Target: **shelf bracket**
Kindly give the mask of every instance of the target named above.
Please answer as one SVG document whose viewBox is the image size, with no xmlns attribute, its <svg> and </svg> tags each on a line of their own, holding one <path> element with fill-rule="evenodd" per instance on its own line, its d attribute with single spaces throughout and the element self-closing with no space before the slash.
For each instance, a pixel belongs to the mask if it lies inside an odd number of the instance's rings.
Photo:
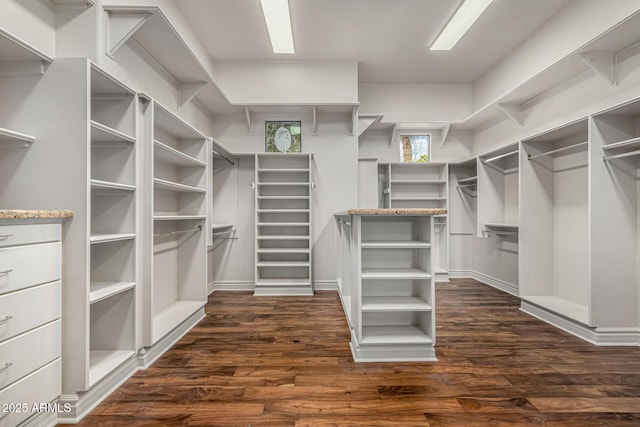
<svg viewBox="0 0 640 427">
<path fill-rule="evenodd" d="M 253 126 L 252 121 L 251 114 L 248 106 L 245 106 L 244 109 L 247 126 L 249 136 L 253 136 L 254 134 Z"/>
<path fill-rule="evenodd" d="M 522 108 L 521 104 L 513 103 L 498 103 L 497 106 L 508 118 L 518 125 L 522 127 L 524 123 L 522 115 Z"/>
<path fill-rule="evenodd" d="M 391 148 L 393 143 L 393 140 L 394 142 L 396 138 L 398 125 L 396 124 L 394 124 L 391 130 L 389 138 L 389 148 Z"/>
<path fill-rule="evenodd" d="M 358 115 L 358 136 L 360 136 L 369 128 L 373 125 L 379 123 L 384 116 L 381 114 L 374 114 L 372 115 Z"/>
<path fill-rule="evenodd" d="M 359 106 L 355 105 L 352 109 L 351 120 L 351 129 L 349 135 L 350 136 L 355 136 L 357 131 L 358 119 L 358 112 Z"/>
<path fill-rule="evenodd" d="M 444 147 L 445 144 L 451 127 L 451 124 L 446 124 L 444 128 L 442 129 L 441 134 L 441 143 L 440 148 Z"/>
<path fill-rule="evenodd" d="M 180 107 L 191 101 L 198 94 L 200 90 L 208 84 L 207 82 L 197 81 L 199 82 L 191 82 L 181 83 L 179 87 L 179 105 Z"/>
<path fill-rule="evenodd" d="M 6 76 L 17 75 L 43 75 L 49 64 L 43 60 L 25 60 L 23 61 L 0 61 L 0 75 Z"/>
<path fill-rule="evenodd" d="M 113 58 L 117 50 L 129 40 L 142 26 L 153 13 L 146 11 L 111 11 L 107 10 L 106 19 L 106 53 L 109 57 Z"/>
<path fill-rule="evenodd" d="M 317 111 L 317 107 L 313 105 L 312 110 L 312 136 L 317 136 L 318 134 L 318 130 Z"/>
<path fill-rule="evenodd" d="M 615 67 L 614 54 L 611 52 L 584 52 L 579 54 L 583 60 L 595 73 L 599 77 L 607 83 L 611 87 L 616 86 L 615 75 Z"/>
</svg>

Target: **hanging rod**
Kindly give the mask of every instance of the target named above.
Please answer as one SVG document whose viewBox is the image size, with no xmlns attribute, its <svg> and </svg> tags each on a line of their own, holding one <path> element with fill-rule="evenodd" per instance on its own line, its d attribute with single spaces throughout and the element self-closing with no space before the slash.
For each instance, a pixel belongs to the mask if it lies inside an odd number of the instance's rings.
<svg viewBox="0 0 640 427">
<path fill-rule="evenodd" d="M 218 157 L 221 158 L 226 161 L 232 165 L 235 165 L 235 162 L 232 160 L 214 150 L 213 149 L 213 154 Z"/>
<path fill-rule="evenodd" d="M 519 150 L 516 150 L 500 155 L 487 159 L 483 160 L 482 161 L 483 164 L 491 162 L 502 158 L 516 154 L 520 151 Z"/>
<path fill-rule="evenodd" d="M 213 235 L 213 239 L 216 240 L 238 240 L 238 237 L 235 236 L 236 230 L 235 228 L 229 230 L 216 232 L 214 230 Z M 224 235 L 226 234 L 231 234 L 234 236 L 232 237 L 215 237 L 220 235 Z"/>
<path fill-rule="evenodd" d="M 203 226 L 199 225 L 195 227 L 190 229 L 182 230 L 178 230 L 164 233 L 154 234 L 154 237 L 160 237 L 169 236 L 177 234 L 181 234 L 191 232 L 197 231 L 201 231 Z"/>
<path fill-rule="evenodd" d="M 529 155 L 528 156 L 528 160 L 531 160 L 535 158 L 552 154 L 560 152 L 574 148 L 580 146 L 587 144 L 588 144 L 588 140 L 584 142 L 565 147 L 560 148 L 546 152 L 540 153 L 533 156 Z"/>
<path fill-rule="evenodd" d="M 640 155 L 640 150 L 635 150 L 635 151 L 608 156 L 603 156 L 603 160 L 606 161 L 619 158 L 627 157 L 631 156 Z"/>
<path fill-rule="evenodd" d="M 477 180 L 477 176 L 473 176 L 473 177 L 466 178 L 459 180 L 458 179 L 458 183 L 476 182 Z"/>
<path fill-rule="evenodd" d="M 517 236 L 519 232 L 501 231 L 485 229 L 483 231 L 482 229 L 483 236 L 485 233 L 488 237 L 489 234 L 494 234 L 500 236 L 513 236 L 513 235 Z"/>
<path fill-rule="evenodd" d="M 477 184 L 475 183 L 471 183 L 469 184 L 457 185 L 458 188 L 477 187 Z"/>
</svg>

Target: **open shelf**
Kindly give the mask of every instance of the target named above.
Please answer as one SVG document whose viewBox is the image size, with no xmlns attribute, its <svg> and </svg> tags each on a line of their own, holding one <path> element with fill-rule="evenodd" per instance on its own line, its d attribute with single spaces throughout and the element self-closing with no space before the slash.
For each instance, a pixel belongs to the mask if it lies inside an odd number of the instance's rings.
<svg viewBox="0 0 640 427">
<path fill-rule="evenodd" d="M 485 223 L 485 227 L 492 228 L 501 228 L 516 229 L 520 228 L 518 224 L 514 224 L 494 223 Z"/>
<path fill-rule="evenodd" d="M 170 191 L 175 192 L 187 192 L 202 193 L 206 193 L 205 189 L 195 187 L 168 181 L 158 178 L 154 178 L 153 180 L 155 188 L 158 190 Z"/>
<path fill-rule="evenodd" d="M 204 162 L 171 147 L 156 140 L 154 143 L 154 155 L 157 160 L 161 162 L 177 166 L 206 166 Z"/>
<path fill-rule="evenodd" d="M 432 310 L 432 306 L 420 298 L 408 296 L 362 296 L 362 311 L 365 312 L 369 311 L 374 312 L 397 311 L 428 311 Z"/>
<path fill-rule="evenodd" d="M 360 246 L 364 249 L 391 249 L 395 248 L 412 249 L 419 249 L 430 248 L 431 244 L 426 242 L 409 240 L 401 240 L 397 241 L 385 240 L 373 240 L 371 241 L 362 241 Z"/>
<path fill-rule="evenodd" d="M 257 263 L 257 267 L 261 268 L 280 267 L 308 267 L 311 263 L 308 261 L 260 261 Z M 287 252 L 290 253 L 292 252 Z"/>
<path fill-rule="evenodd" d="M 92 350 L 90 353 L 89 385 L 94 385 L 124 362 L 130 358 L 135 354 L 135 351 L 125 350 L 115 350 L 111 351 L 105 350 Z"/>
<path fill-rule="evenodd" d="M 373 326 L 363 326 L 362 331 L 362 345 L 383 344 L 433 344 L 433 339 L 424 331 L 417 326 L 407 325 L 377 325 Z"/>
<path fill-rule="evenodd" d="M 447 183 L 447 181 L 445 180 L 427 179 L 391 179 L 390 183 L 393 184 L 424 184 L 443 185 Z"/>
<path fill-rule="evenodd" d="M 90 183 L 91 183 L 91 189 L 95 191 L 135 191 L 136 187 L 133 185 L 124 184 L 112 182 L 102 181 L 103 180 L 92 179 Z"/>
<path fill-rule="evenodd" d="M 36 138 L 32 136 L 18 132 L 3 128 L 0 128 L 0 143 L 21 144 L 26 145 L 35 142 Z"/>
<path fill-rule="evenodd" d="M 370 268 L 368 269 L 363 269 L 361 275 L 362 279 L 429 279 L 433 276 L 425 271 L 420 270 L 416 268 Z"/>
<path fill-rule="evenodd" d="M 264 253 L 265 254 L 282 254 L 303 253 L 310 254 L 310 248 L 258 248 L 257 251 L 260 254 Z"/>
<path fill-rule="evenodd" d="M 154 215 L 153 220 L 156 221 L 176 221 L 197 220 L 201 220 L 206 218 L 206 216 L 202 215 Z"/>
<path fill-rule="evenodd" d="M 554 312 L 568 318 L 581 323 L 585 325 L 589 325 L 589 311 L 588 307 L 562 298 L 557 296 L 549 295 L 547 296 L 523 296 L 522 299 L 528 302 Z"/>
<path fill-rule="evenodd" d="M 122 132 L 103 124 L 92 120 L 91 123 L 91 141 L 99 143 L 135 143 L 135 138 Z"/>
<path fill-rule="evenodd" d="M 92 234 L 90 237 L 90 243 L 93 244 L 105 243 L 118 241 L 129 240 L 133 240 L 137 236 L 133 233 L 122 233 L 120 234 Z"/>
<path fill-rule="evenodd" d="M 178 300 L 160 311 L 153 316 L 153 329 L 154 341 L 156 341 L 164 336 L 176 327 L 191 315 L 204 306 L 204 302 L 200 301 Z"/>
<path fill-rule="evenodd" d="M 129 290 L 137 285 L 133 282 L 90 282 L 90 294 L 89 299 L 90 303 L 94 303 L 110 297 L 119 293 Z"/>
</svg>

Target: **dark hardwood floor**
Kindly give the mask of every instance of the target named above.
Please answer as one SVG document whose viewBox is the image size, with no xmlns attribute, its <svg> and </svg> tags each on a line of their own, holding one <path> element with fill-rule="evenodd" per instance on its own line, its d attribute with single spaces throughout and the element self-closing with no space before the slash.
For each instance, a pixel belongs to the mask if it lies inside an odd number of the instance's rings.
<svg viewBox="0 0 640 427">
<path fill-rule="evenodd" d="M 455 280 L 448 284 L 437 284 L 437 363 L 353 363 L 349 348 L 349 334 L 337 292 L 319 292 L 313 297 L 254 297 L 249 293 L 216 292 L 210 295 L 206 318 L 146 371 L 140 371 L 87 416 L 79 426 L 387 426 L 576 426 L 640 426 L 640 347 L 595 347 L 519 311 L 519 299 L 472 280 Z"/>
</svg>

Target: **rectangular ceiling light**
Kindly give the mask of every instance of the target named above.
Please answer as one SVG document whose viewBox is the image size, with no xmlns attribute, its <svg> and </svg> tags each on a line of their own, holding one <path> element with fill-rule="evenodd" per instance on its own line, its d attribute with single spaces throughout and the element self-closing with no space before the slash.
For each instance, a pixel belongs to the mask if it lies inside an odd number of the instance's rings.
<svg viewBox="0 0 640 427">
<path fill-rule="evenodd" d="M 431 46 L 429 50 L 451 50 L 458 42 L 493 0 L 464 0 L 461 5 Z"/>
<path fill-rule="evenodd" d="M 295 54 L 288 0 L 261 0 L 262 9 L 274 53 L 285 54 Z"/>
</svg>

